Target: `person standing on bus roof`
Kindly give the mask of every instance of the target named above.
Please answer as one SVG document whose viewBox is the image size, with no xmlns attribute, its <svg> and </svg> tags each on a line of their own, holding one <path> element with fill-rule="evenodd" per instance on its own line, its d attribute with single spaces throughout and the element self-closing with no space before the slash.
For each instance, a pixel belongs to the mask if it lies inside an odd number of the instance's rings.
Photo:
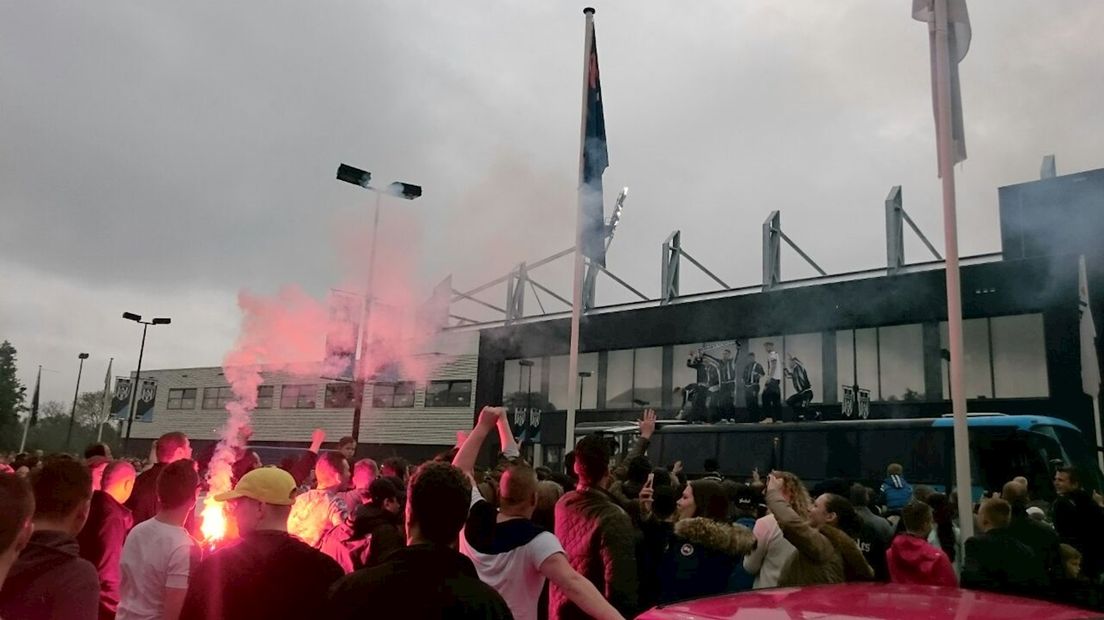
<svg viewBox="0 0 1104 620">
<path fill-rule="evenodd" d="M 814 395 L 806 369 L 796 355 L 789 358 L 790 366 L 786 372 L 791 378 L 794 389 L 794 394 L 787 398 L 786 403 L 791 408 L 793 421 L 805 421 L 808 404 L 812 401 Z"/>
<path fill-rule="evenodd" d="M 761 381 L 765 373 L 763 366 L 756 361 L 754 352 L 748 352 L 748 362 L 743 371 L 745 403 L 747 410 L 747 415 L 748 421 L 755 423 L 760 421 L 759 397 L 761 388 Z"/>
<path fill-rule="evenodd" d="M 781 421 L 781 383 L 783 379 L 783 370 L 779 355 L 775 350 L 774 342 L 767 341 L 764 345 L 768 360 L 767 371 L 767 383 L 762 396 L 764 415 L 763 422 Z"/>
</svg>

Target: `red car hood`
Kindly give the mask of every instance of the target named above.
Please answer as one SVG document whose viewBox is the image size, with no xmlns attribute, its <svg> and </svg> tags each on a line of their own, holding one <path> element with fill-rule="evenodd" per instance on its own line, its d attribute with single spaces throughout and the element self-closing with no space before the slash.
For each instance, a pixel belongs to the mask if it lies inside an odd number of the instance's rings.
<svg viewBox="0 0 1104 620">
<path fill-rule="evenodd" d="M 693 600 L 653 609 L 638 617 L 643 620 L 897 620 L 923 618 L 930 620 L 953 619 L 990 620 L 1060 620 L 1104 617 L 1097 613 L 1036 600 L 956 588 L 887 584 L 842 584 L 796 588 L 780 588 Z"/>
</svg>

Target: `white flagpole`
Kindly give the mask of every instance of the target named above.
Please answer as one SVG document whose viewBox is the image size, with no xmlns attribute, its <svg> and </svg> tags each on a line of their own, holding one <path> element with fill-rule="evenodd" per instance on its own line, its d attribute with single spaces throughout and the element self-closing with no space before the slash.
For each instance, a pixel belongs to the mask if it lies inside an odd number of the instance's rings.
<svg viewBox="0 0 1104 620">
<path fill-rule="evenodd" d="M 98 426 L 97 442 L 102 442 L 103 427 L 108 418 L 110 400 L 109 396 L 110 392 L 110 384 L 111 370 L 113 362 L 113 357 L 109 359 L 109 364 L 105 378 L 104 391 L 101 410 L 100 422 Z"/>
<path fill-rule="evenodd" d="M 953 131 L 951 114 L 950 63 L 948 40 L 948 0 L 934 0 L 935 55 L 936 95 L 938 106 L 938 135 L 939 163 L 942 188 L 945 242 L 949 348 L 950 352 L 950 393 L 952 402 L 955 472 L 962 539 L 969 539 L 973 534 L 973 502 L 970 469 L 968 422 L 964 381 L 964 345 L 954 173 Z"/>
<path fill-rule="evenodd" d="M 576 402 L 578 385 L 578 363 L 584 270 L 583 243 L 583 223 L 582 208 L 584 197 L 583 171 L 587 109 L 588 79 L 592 37 L 594 8 L 584 8 L 585 22 L 585 31 L 582 86 L 578 197 L 576 216 L 576 239 L 574 255 L 573 286 L 573 294 L 568 371 L 568 398 L 566 420 L 564 453 L 573 450 L 575 441 Z"/>
</svg>

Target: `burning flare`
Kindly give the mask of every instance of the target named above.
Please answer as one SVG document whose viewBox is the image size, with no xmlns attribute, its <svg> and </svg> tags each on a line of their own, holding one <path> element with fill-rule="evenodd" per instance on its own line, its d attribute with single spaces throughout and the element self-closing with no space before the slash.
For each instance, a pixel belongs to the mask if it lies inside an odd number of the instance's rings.
<svg viewBox="0 0 1104 620">
<path fill-rule="evenodd" d="M 212 496 L 205 498 L 203 510 L 201 514 L 202 520 L 201 530 L 204 544 L 210 548 L 214 548 L 225 539 L 227 528 L 227 522 L 224 510 L 224 503 L 214 500 Z"/>
</svg>

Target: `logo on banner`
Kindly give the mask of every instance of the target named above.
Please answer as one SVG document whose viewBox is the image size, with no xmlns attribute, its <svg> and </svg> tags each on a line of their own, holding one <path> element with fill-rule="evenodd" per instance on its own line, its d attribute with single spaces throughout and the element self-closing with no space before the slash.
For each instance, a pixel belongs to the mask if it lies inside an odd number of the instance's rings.
<svg viewBox="0 0 1104 620">
<path fill-rule="evenodd" d="M 157 388 L 157 382 L 151 379 L 147 379 L 142 381 L 138 394 L 139 399 L 136 408 L 136 419 L 145 422 L 152 422 Z"/>
<path fill-rule="evenodd" d="M 123 419 L 127 419 L 131 390 L 131 380 L 128 378 L 117 378 L 111 404 L 110 414 L 112 418 Z"/>
</svg>

